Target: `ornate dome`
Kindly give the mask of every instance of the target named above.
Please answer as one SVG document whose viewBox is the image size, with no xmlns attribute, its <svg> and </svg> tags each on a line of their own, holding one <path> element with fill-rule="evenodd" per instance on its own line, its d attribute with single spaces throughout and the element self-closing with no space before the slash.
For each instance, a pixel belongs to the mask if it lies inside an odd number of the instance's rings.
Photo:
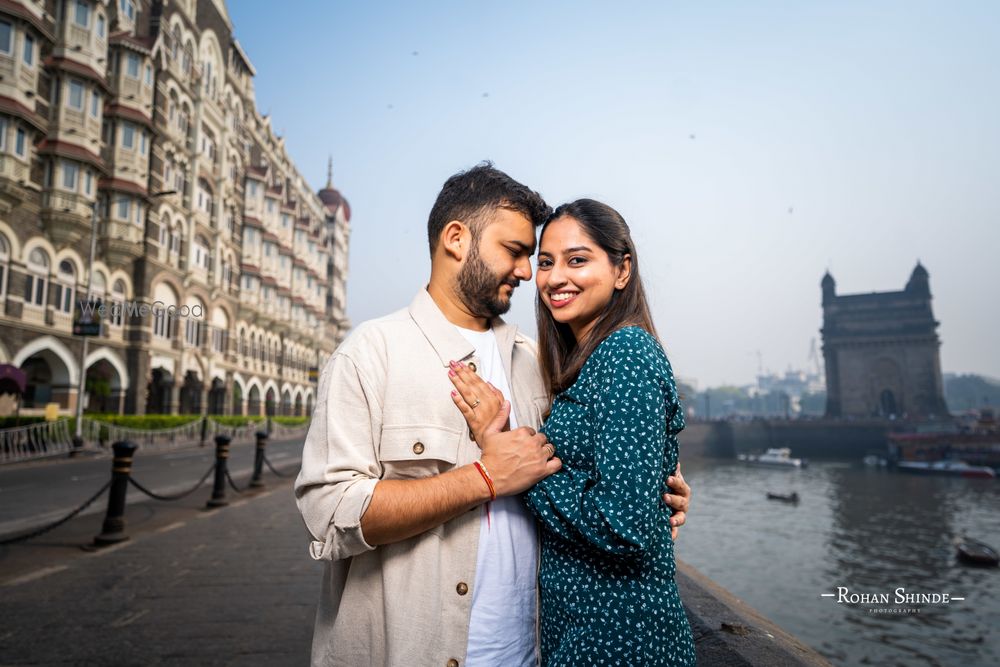
<svg viewBox="0 0 1000 667">
<path fill-rule="evenodd" d="M 338 190 L 333 187 L 332 180 L 332 157 L 328 164 L 328 179 L 325 187 L 318 192 L 318 196 L 331 213 L 335 213 L 339 207 L 343 207 L 345 217 L 347 221 L 350 221 L 351 215 L 351 211 L 349 203 Z"/>
</svg>

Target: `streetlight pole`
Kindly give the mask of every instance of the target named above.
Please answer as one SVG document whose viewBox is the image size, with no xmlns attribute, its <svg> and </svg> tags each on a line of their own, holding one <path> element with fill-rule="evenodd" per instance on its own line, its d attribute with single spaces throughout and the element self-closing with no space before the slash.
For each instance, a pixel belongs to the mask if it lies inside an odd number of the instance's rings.
<svg viewBox="0 0 1000 667">
<path fill-rule="evenodd" d="M 80 449 L 83 445 L 82 429 L 83 403 L 85 394 L 86 366 L 86 360 L 89 344 L 89 336 L 83 335 L 79 367 L 80 369 L 76 408 L 76 421 L 73 442 L 74 449 Z M 98 213 L 98 206 L 99 198 L 95 198 L 92 207 L 91 232 L 89 258 L 87 269 L 87 283 L 86 298 L 89 302 L 93 286 L 94 264 L 96 260 Z M 149 195 L 149 199 L 175 194 L 177 190 L 167 190 Z M 112 204 L 110 196 L 108 200 L 109 209 Z"/>
<path fill-rule="evenodd" d="M 89 336 L 83 335 L 79 367 L 79 375 L 76 408 L 76 414 L 75 431 L 73 439 L 73 445 L 76 450 L 83 446 L 82 427 L 83 405 L 85 393 L 86 367 L 86 359 L 88 352 Z M 98 208 L 98 198 L 92 204 L 91 235 L 90 241 L 89 260 L 87 267 L 87 280 L 86 299 L 89 301 L 93 286 L 93 279 L 97 240 Z"/>
</svg>

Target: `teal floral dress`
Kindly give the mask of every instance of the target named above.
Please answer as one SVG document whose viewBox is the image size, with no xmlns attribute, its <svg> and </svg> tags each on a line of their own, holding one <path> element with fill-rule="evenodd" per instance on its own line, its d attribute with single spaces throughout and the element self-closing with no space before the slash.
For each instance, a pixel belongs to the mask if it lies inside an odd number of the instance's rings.
<svg viewBox="0 0 1000 667">
<path fill-rule="evenodd" d="M 575 384 L 557 396 L 543 429 L 563 462 L 563 469 L 534 486 L 525 496 L 528 505 L 541 524 L 541 646 L 544 665 L 695 665 L 695 651 L 690 627 L 674 581 L 675 563 L 669 521 L 671 511 L 661 498 L 667 492 L 666 477 L 675 471 L 678 459 L 677 434 L 685 425 L 670 365 L 657 339 L 639 327 L 625 327 L 608 336 L 585 363 Z"/>
</svg>

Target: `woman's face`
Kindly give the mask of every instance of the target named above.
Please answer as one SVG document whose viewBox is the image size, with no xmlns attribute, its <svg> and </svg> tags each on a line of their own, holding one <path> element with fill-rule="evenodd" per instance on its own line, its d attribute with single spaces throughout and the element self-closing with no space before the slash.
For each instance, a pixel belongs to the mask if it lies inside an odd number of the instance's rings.
<svg viewBox="0 0 1000 667">
<path fill-rule="evenodd" d="M 537 265 L 536 284 L 540 297 L 557 322 L 568 325 L 578 342 L 582 341 L 610 301 L 615 290 L 624 287 L 627 282 L 630 262 L 627 258 L 621 267 L 615 267 L 606 252 L 587 234 L 576 219 L 563 215 L 547 225 L 541 237 Z"/>
</svg>

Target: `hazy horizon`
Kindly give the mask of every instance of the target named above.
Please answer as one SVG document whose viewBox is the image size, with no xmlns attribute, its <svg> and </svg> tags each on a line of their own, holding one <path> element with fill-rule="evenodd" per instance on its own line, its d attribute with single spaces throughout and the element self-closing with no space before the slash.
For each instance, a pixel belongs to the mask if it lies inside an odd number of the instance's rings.
<svg viewBox="0 0 1000 667">
<path fill-rule="evenodd" d="M 632 228 L 659 330 L 678 375 L 702 387 L 753 382 L 760 358 L 765 372 L 807 367 L 811 339 L 820 345 L 822 275 L 830 269 L 840 294 L 901 290 L 918 260 L 927 268 L 940 327 L 942 371 L 1000 377 L 1000 356 L 992 346 L 1000 325 L 996 293 L 1000 280 L 1000 203 L 993 180 L 1000 169 L 999 5 L 978 2 L 920 3 L 662 3 L 610 7 L 571 3 L 472 5 L 457 3 L 351 5 L 303 2 L 279 4 L 229 3 L 236 35 L 257 69 L 255 84 L 259 108 L 285 138 L 289 155 L 316 188 L 324 186 L 328 154 L 333 156 L 334 182 L 353 208 L 347 312 L 354 324 L 405 307 L 430 273 L 425 238 L 426 216 L 445 178 L 484 159 L 538 190 L 554 205 L 583 195 L 601 199 L 620 210 Z M 518 288 L 509 320 L 534 333 L 534 283 Z"/>
</svg>

